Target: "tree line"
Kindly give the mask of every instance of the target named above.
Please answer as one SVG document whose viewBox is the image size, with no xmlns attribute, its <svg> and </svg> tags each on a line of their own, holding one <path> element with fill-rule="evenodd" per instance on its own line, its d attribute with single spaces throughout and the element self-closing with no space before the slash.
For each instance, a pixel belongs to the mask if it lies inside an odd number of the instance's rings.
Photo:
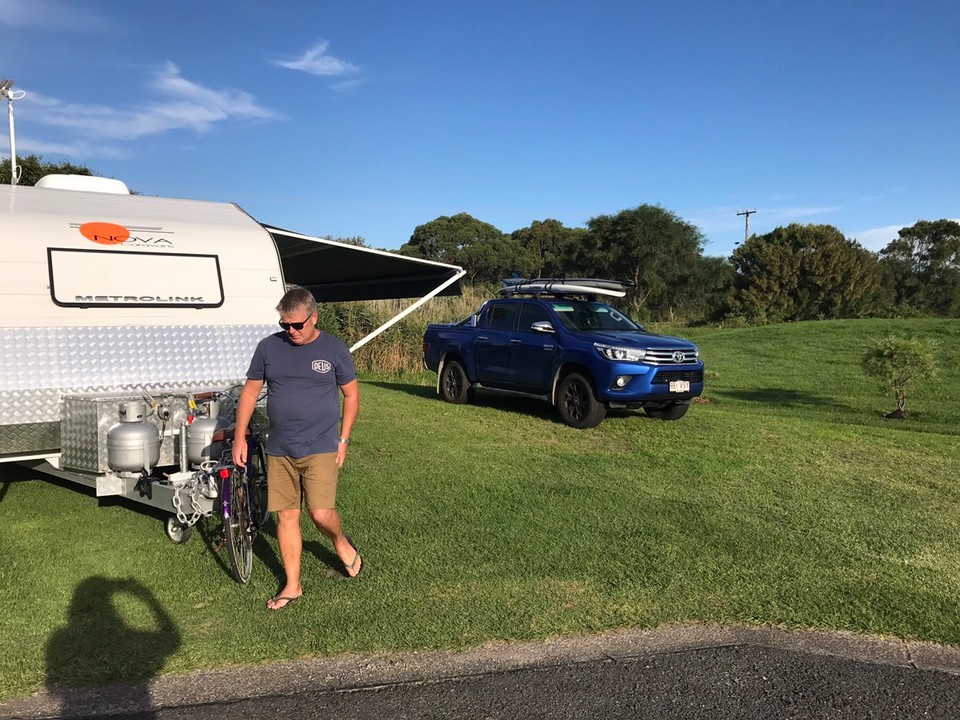
<svg viewBox="0 0 960 720">
<path fill-rule="evenodd" d="M 697 227 L 659 205 L 646 204 L 611 215 L 591 217 L 584 228 L 566 228 L 557 220 L 542 220 L 508 234 L 465 213 L 441 217 L 417 227 L 400 253 L 463 266 L 468 283 L 496 283 L 504 277 L 603 277 L 633 282 L 626 304 L 641 319 L 663 321 L 755 323 L 876 316 L 960 316 L 960 223 L 952 220 L 920 221 L 899 231 L 898 237 L 877 253 L 868 250 L 831 225 L 791 224 L 761 235 L 753 234 L 726 259 L 703 255 L 705 237 Z"/>
<path fill-rule="evenodd" d="M 442 216 L 416 227 L 400 254 L 463 266 L 467 284 L 492 285 L 507 277 L 602 277 L 632 282 L 625 305 L 637 319 L 659 321 L 754 323 L 837 318 L 927 316 L 960 317 L 960 223 L 953 220 L 922 220 L 898 231 L 898 237 L 878 252 L 872 252 L 831 225 L 791 224 L 761 235 L 753 234 L 727 258 L 704 256 L 705 237 L 699 228 L 659 205 L 645 204 L 610 215 L 592 217 L 583 228 L 570 228 L 553 219 L 533 221 L 530 226 L 507 233 L 468 214 Z M 83 165 L 45 163 L 35 155 L 17 160 L 23 168 L 20 184 L 33 184 L 45 173 L 93 174 Z M 9 183 L 10 161 L 5 158 L 0 166 L 0 183 Z M 367 246 L 362 237 L 342 239 L 350 244 Z"/>
</svg>

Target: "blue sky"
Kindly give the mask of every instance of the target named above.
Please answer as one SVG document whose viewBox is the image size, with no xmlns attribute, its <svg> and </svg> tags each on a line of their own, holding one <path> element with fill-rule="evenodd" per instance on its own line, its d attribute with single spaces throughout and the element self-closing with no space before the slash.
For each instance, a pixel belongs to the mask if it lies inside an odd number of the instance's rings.
<svg viewBox="0 0 960 720">
<path fill-rule="evenodd" d="M 592 217 L 649 203 L 661 205 L 703 230 L 709 255 L 729 255 L 745 231 L 739 210 L 751 209 L 750 231 L 762 233 L 791 222 L 831 224 L 875 251 L 919 219 L 960 218 L 960 94 L 958 90 L 960 4 L 952 0 L 762 2 L 524 1 L 290 1 L 220 0 L 121 2 L 114 0 L 0 0 L 0 73 L 27 94 L 15 103 L 17 153 L 82 163 L 145 194 L 235 202 L 259 220 L 311 235 L 362 236 L 374 247 L 395 249 L 408 240 L 416 225 L 464 211 L 507 232 L 550 217 L 576 228 Z M 0 128 L 0 153 L 9 155 L 8 136 Z"/>
</svg>

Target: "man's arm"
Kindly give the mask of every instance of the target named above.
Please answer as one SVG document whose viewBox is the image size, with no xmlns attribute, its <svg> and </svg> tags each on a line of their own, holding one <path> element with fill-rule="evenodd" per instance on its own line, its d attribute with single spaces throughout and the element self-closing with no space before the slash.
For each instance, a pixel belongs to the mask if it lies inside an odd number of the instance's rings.
<svg viewBox="0 0 960 720">
<path fill-rule="evenodd" d="M 343 411 L 340 437 L 348 440 L 359 411 L 360 394 L 358 381 L 355 379 L 339 387 L 343 396 Z M 338 442 L 337 459 L 337 466 L 342 467 L 347 455 L 348 447 L 346 443 Z"/>
<path fill-rule="evenodd" d="M 239 396 L 236 414 L 235 429 L 235 435 L 232 454 L 234 464 L 245 467 L 247 460 L 247 444 L 245 440 L 245 436 L 257 402 L 264 384 L 264 380 L 257 380 L 247 379 Z"/>
</svg>

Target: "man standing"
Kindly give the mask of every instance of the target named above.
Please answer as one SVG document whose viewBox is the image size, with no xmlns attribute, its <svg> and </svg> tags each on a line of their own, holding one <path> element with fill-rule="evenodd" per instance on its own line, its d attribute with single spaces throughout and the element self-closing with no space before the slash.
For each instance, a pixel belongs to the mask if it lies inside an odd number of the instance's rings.
<svg viewBox="0 0 960 720">
<path fill-rule="evenodd" d="M 300 517 L 302 494 L 312 521 L 321 533 L 331 540 L 348 576 L 355 577 L 363 570 L 363 561 L 349 536 L 344 534 L 335 501 L 338 473 L 346 458 L 352 429 L 359 410 L 359 390 L 355 367 L 348 348 L 342 341 L 317 329 L 316 301 L 309 291 L 297 286 L 285 293 L 277 307 L 282 331 L 261 340 L 253 356 L 238 403 L 236 418 L 236 438 L 244 437 L 263 385 L 267 385 L 267 410 L 270 428 L 265 450 L 267 457 L 268 510 L 277 513 L 277 537 L 286 577 L 283 589 L 266 603 L 269 610 L 282 610 L 303 594 L 300 578 L 302 544 Z M 246 465 L 247 443 L 235 442 L 233 448 L 234 464 Z M 340 418 L 340 393 L 343 397 L 342 422 Z"/>
</svg>

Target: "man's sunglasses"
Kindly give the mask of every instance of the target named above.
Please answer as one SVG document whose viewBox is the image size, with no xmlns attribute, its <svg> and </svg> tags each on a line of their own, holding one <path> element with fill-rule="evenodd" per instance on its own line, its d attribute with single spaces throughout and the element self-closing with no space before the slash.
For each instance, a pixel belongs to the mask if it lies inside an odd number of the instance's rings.
<svg viewBox="0 0 960 720">
<path fill-rule="evenodd" d="M 291 328 L 298 331 L 301 331 L 310 319 L 312 315 L 303 321 L 299 322 L 289 322 L 279 321 L 279 324 L 284 331 L 291 329 Z"/>
</svg>

